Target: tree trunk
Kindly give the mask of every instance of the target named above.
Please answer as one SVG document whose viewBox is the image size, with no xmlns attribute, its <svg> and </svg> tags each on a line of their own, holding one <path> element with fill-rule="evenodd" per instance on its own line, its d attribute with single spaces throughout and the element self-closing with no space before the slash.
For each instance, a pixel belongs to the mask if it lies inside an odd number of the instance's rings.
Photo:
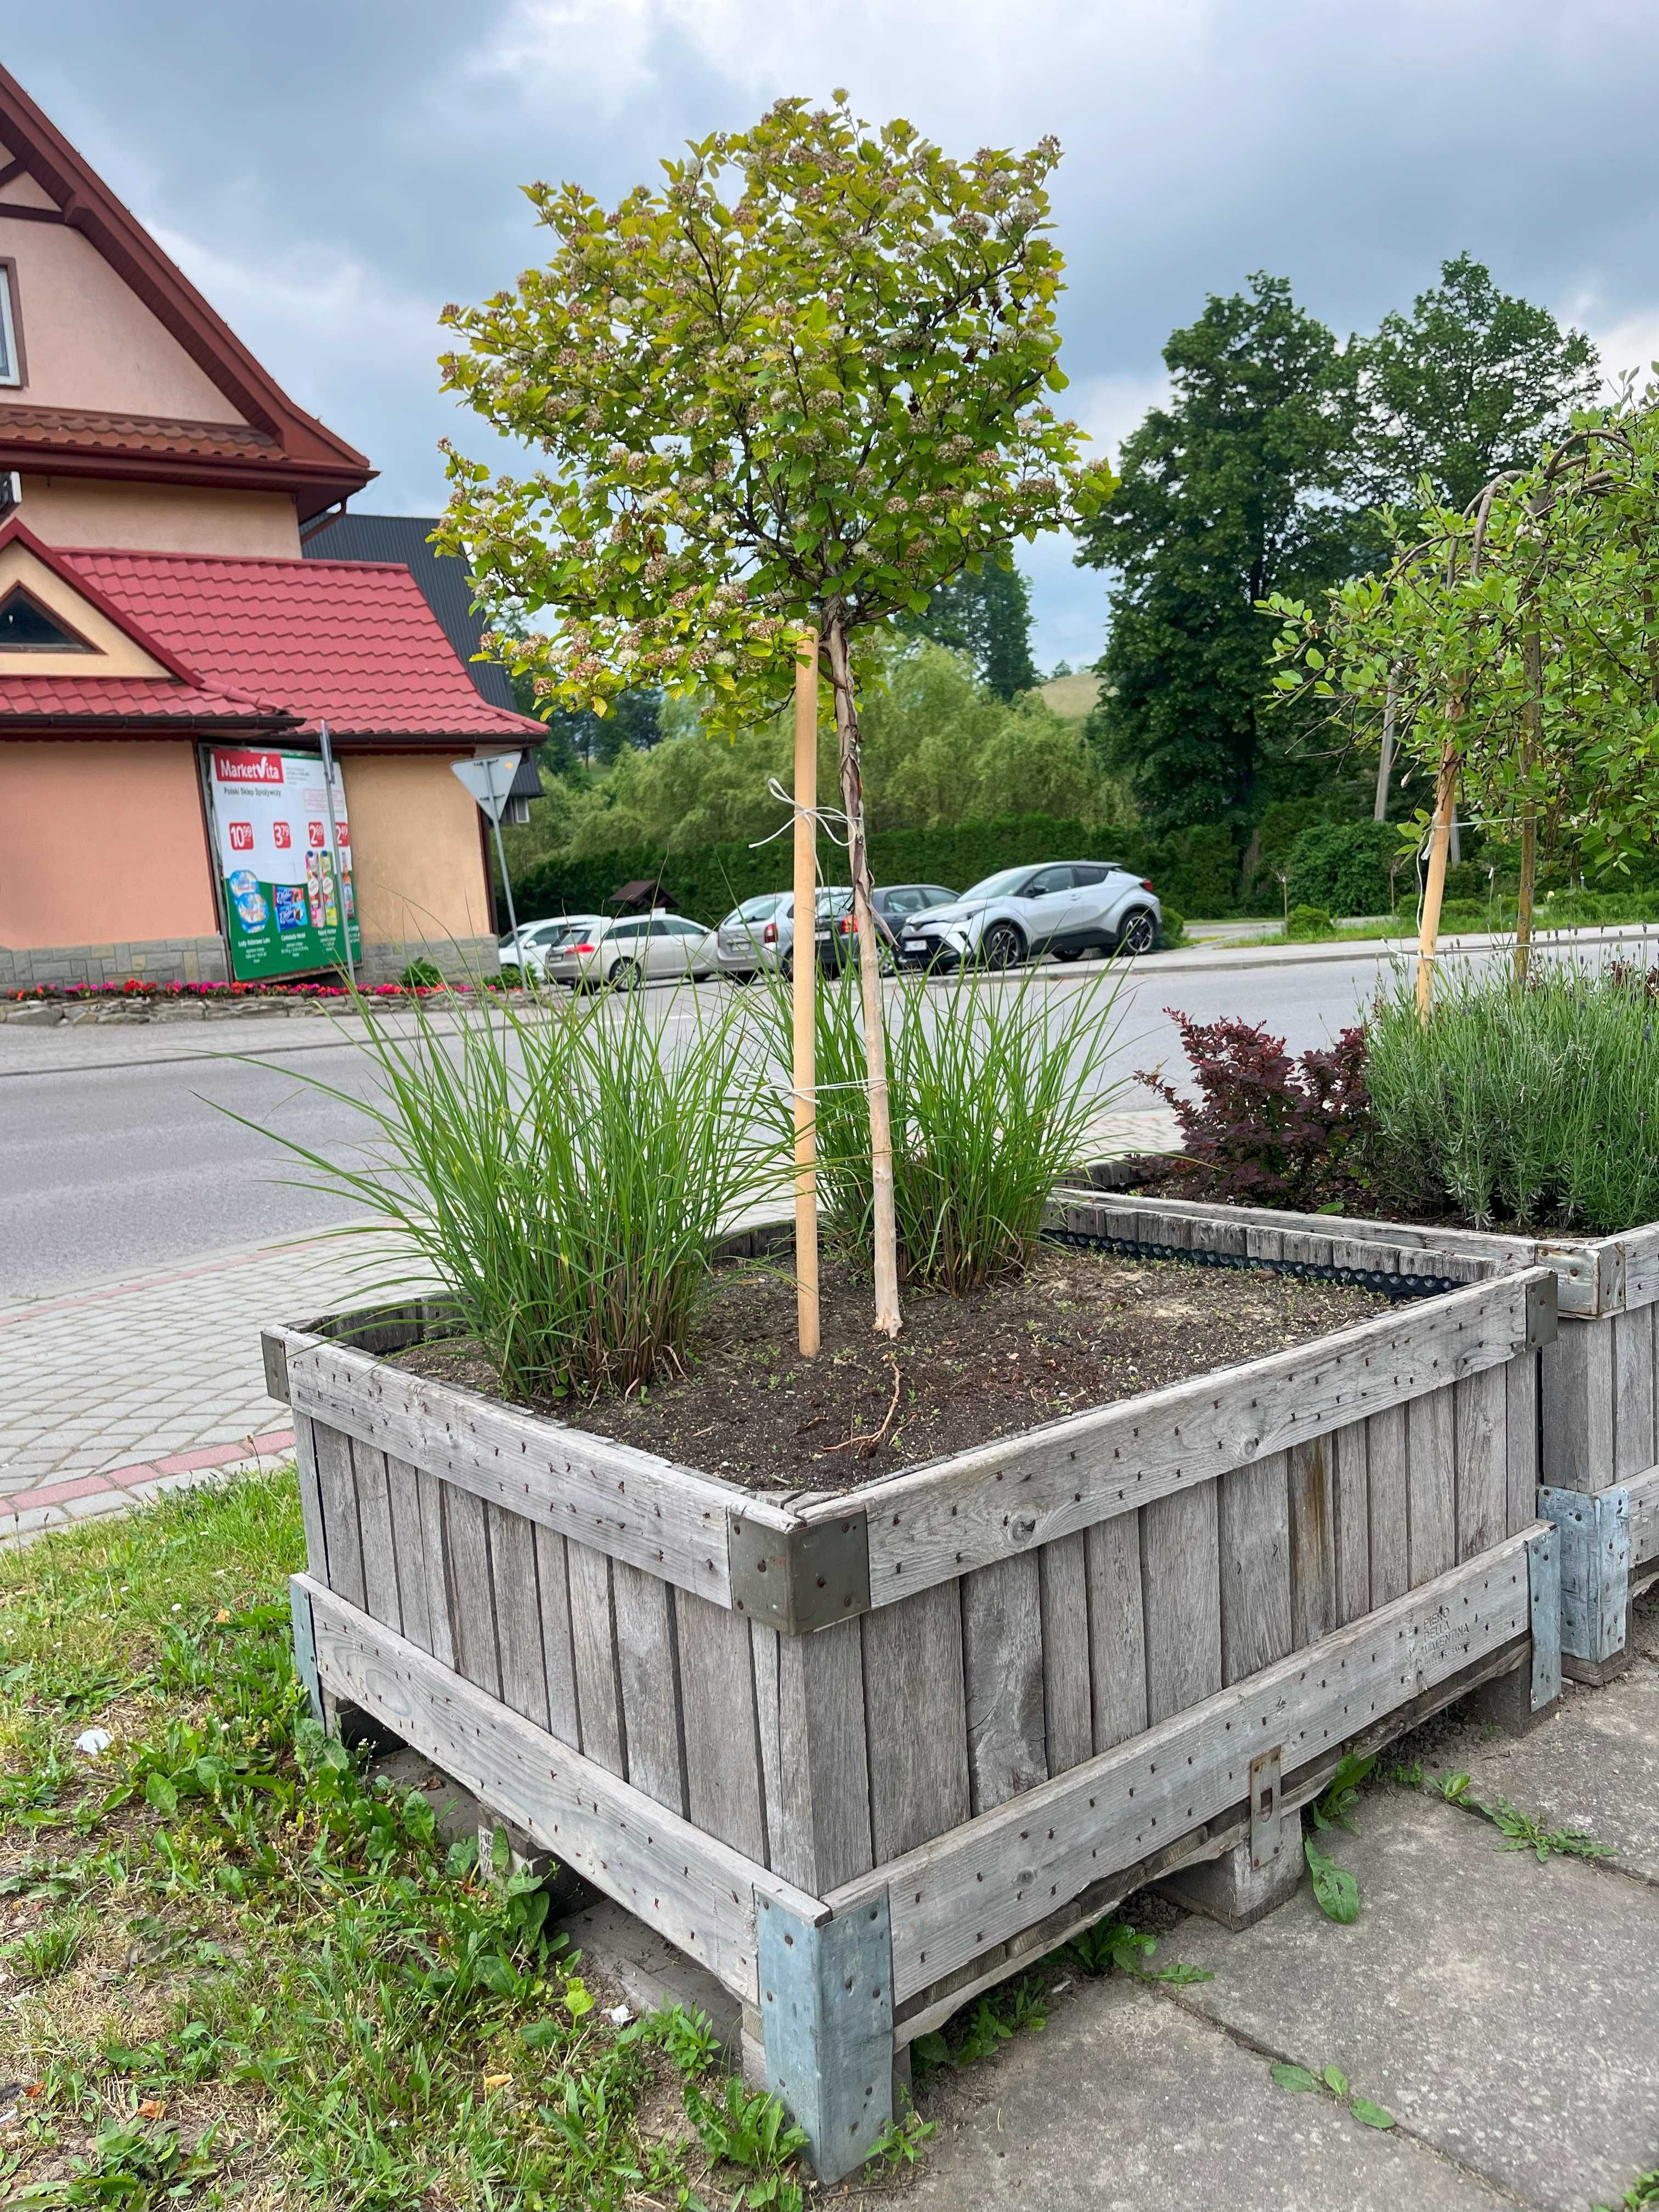
<svg viewBox="0 0 1659 2212">
<path fill-rule="evenodd" d="M 1535 805 L 1529 793 L 1524 797 L 1516 939 L 1513 958 L 1514 977 L 1517 984 L 1525 984 L 1528 971 L 1535 902 L 1537 821 Z M 1522 773 L 1528 775 L 1539 757 L 1542 730 L 1542 649 L 1536 611 L 1530 617 L 1522 640 L 1526 690 L 1523 709 Z"/>
<path fill-rule="evenodd" d="M 849 862 L 859 957 L 869 1085 L 868 1095 L 872 1154 L 876 1330 L 892 1337 L 901 1328 L 897 1284 L 896 1221 L 890 1108 L 886 1071 L 884 1007 L 863 801 L 859 732 L 844 618 L 839 607 L 830 611 L 825 632 L 839 744 L 840 781 L 848 832 Z M 799 954 L 802 923 L 796 918 L 797 957 Z"/>
<path fill-rule="evenodd" d="M 1437 781 L 1436 804 L 1431 836 L 1430 862 L 1419 932 L 1419 945 L 1416 983 L 1416 1004 L 1419 1013 L 1426 1026 L 1432 994 L 1432 969 L 1436 957 L 1452 821 L 1454 817 L 1459 763 L 1454 742 L 1449 741 L 1443 751 Z"/>
</svg>

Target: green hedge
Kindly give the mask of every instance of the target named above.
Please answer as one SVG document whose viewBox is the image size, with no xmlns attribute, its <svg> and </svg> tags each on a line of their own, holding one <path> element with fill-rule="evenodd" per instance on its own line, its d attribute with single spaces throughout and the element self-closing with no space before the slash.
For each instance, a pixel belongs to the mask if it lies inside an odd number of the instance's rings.
<svg viewBox="0 0 1659 2212">
<path fill-rule="evenodd" d="M 871 837 L 872 867 L 877 883 L 929 882 L 960 890 L 1000 868 L 1058 858 L 1114 860 L 1151 878 L 1159 895 L 1188 915 L 1227 912 L 1236 895 L 1237 864 L 1231 833 L 1224 826 L 1182 830 L 1163 841 L 1113 829 L 1091 830 L 1079 822 L 1032 815 L 935 830 L 877 831 Z M 532 866 L 514 882 L 515 906 L 521 921 L 567 912 L 598 912 L 623 883 L 641 879 L 658 880 L 685 914 L 711 925 L 748 896 L 790 887 L 793 863 L 787 837 L 756 848 L 732 842 L 667 854 L 642 847 Z M 820 866 L 827 879 L 841 879 L 845 857 L 826 842 L 820 845 Z"/>
</svg>

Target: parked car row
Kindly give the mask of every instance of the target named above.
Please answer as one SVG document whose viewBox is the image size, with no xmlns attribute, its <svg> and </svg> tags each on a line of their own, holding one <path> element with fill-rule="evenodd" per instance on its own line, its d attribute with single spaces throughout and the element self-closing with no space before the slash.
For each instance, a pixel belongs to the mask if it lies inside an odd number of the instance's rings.
<svg viewBox="0 0 1659 2212">
<path fill-rule="evenodd" d="M 880 964 L 947 971 L 967 963 L 1005 969 L 1045 953 L 1067 963 L 1091 951 L 1139 955 L 1154 949 L 1163 914 L 1151 881 L 1114 862 L 1075 861 L 1024 866 L 997 872 L 960 895 L 936 884 L 882 886 L 873 898 Z M 580 988 L 599 985 L 625 988 L 653 981 L 721 975 L 742 981 L 763 972 L 791 973 L 796 931 L 792 893 L 775 892 L 751 896 L 728 914 L 715 930 L 662 909 L 641 916 L 569 915 L 528 923 L 501 941 L 501 960 L 543 980 Z M 820 966 L 836 973 L 858 957 L 858 932 L 849 886 L 823 886 L 815 894 L 814 943 Z"/>
</svg>

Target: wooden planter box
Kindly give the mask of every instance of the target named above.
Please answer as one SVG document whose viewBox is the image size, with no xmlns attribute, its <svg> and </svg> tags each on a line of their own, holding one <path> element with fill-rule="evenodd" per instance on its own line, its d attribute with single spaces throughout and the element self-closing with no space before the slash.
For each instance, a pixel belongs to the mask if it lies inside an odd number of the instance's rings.
<svg viewBox="0 0 1659 2212">
<path fill-rule="evenodd" d="M 703 1963 L 744 2002 L 745 2055 L 800 2120 L 823 2178 L 856 2168 L 890 2116 L 894 2063 L 964 2000 L 1160 1878 L 1237 1923 L 1288 1895 L 1302 1868 L 1299 1813 L 1350 1746 L 1377 1746 L 1467 1691 L 1488 1683 L 1519 1718 L 1559 1692 L 1558 1533 L 1536 1521 L 1537 1424 L 1524 1413 L 1537 1349 L 1553 1336 L 1557 1273 L 1532 1267 L 1441 1291 L 1327 1338 L 880 1480 L 836 1499 L 755 1493 L 386 1362 L 431 1324 L 418 1306 L 364 1328 L 347 1318 L 266 1334 L 270 1387 L 293 1405 L 308 1555 L 293 1588 L 298 1661 L 319 1704 L 350 1704 L 457 1777 L 489 1808 Z M 1072 1234 L 1110 1234 L 1097 1199 L 1069 1206 Z"/>
<path fill-rule="evenodd" d="M 1535 1392 L 1540 1474 L 1538 1513 L 1562 1529 L 1564 1665 L 1574 1678 L 1600 1683 L 1630 1664 L 1630 1602 L 1659 1575 L 1659 1223 L 1604 1238 L 1545 1238 L 1319 1216 L 1164 1198 L 1114 1199 L 1109 1192 L 1127 1174 L 1115 1162 L 1096 1170 L 1080 1218 L 1120 1249 L 1182 1255 L 1229 1265 L 1267 1260 L 1334 1279 L 1361 1280 L 1379 1267 L 1450 1285 L 1547 1267 L 1558 1279 L 1559 1334 L 1532 1362 L 1509 1370 L 1509 1420 L 1526 1419 L 1526 1393 Z"/>
</svg>

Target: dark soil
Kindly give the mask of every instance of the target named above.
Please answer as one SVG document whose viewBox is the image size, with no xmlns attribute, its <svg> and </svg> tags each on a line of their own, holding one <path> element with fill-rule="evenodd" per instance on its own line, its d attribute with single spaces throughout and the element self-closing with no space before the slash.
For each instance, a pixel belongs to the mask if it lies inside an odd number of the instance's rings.
<svg viewBox="0 0 1659 2212">
<path fill-rule="evenodd" d="M 1045 1244 L 1024 1278 L 959 1298 L 909 1290 L 903 1295 L 903 1333 L 893 1342 L 872 1334 L 870 1279 L 827 1255 L 821 1287 L 821 1356 L 811 1363 L 799 1359 L 793 1279 L 779 1267 L 744 1260 L 717 1268 L 692 1340 L 688 1372 L 630 1394 L 581 1405 L 550 1401 L 537 1407 L 556 1419 L 757 1489 L 839 1491 L 915 1464 L 1274 1352 L 1375 1316 L 1390 1302 L 1370 1291 L 1261 1271 L 1221 1270 Z M 494 1373 L 477 1342 L 451 1339 L 401 1354 L 401 1364 L 496 1395 Z"/>
</svg>

